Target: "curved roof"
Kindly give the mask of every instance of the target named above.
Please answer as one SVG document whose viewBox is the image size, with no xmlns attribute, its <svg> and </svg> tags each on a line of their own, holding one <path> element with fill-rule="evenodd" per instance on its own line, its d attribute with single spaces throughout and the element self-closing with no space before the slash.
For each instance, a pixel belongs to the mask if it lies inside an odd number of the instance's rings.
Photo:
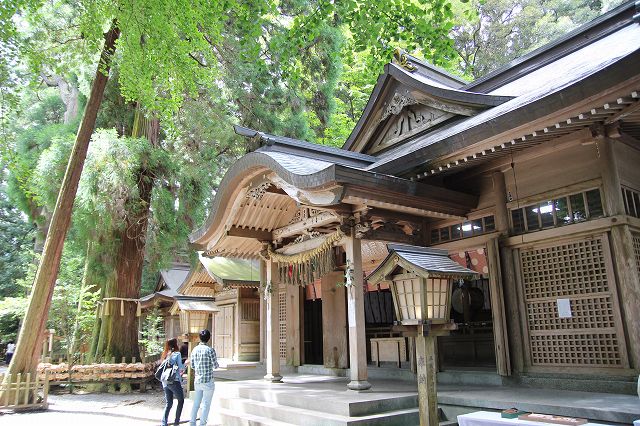
<svg viewBox="0 0 640 426">
<path fill-rule="evenodd" d="M 407 212 L 420 216 L 461 217 L 477 204 L 477 197 L 442 188 L 365 170 L 374 161 L 375 157 L 266 134 L 249 129 L 236 127 L 236 131 L 245 136 L 256 138 L 263 144 L 259 149 L 244 156 L 231 166 L 225 175 L 214 198 L 212 210 L 204 226 L 190 235 L 191 242 L 212 256 L 238 257 L 255 257 L 262 249 L 261 241 L 272 241 L 270 233 L 288 225 L 299 210 L 299 206 L 337 208 L 345 204 L 375 204 L 379 207 L 390 209 L 400 206 Z M 326 225 L 333 222 L 340 224 L 341 218 L 326 211 L 322 219 Z M 351 205 L 346 210 L 351 212 Z"/>
<path fill-rule="evenodd" d="M 210 258 L 200 255 L 200 261 L 214 280 L 221 284 L 229 281 L 260 282 L 260 273 L 259 266 L 252 261 L 248 260 L 220 257 L 216 257 Z"/>
<path fill-rule="evenodd" d="M 446 78 L 432 72 L 409 71 L 396 63 L 390 63 L 385 65 L 383 74 L 379 77 L 361 117 L 343 146 L 345 150 L 361 151 L 364 147 L 365 140 L 372 132 L 367 130 L 385 123 L 374 112 L 388 102 L 393 92 L 403 91 L 413 93 L 419 103 L 432 104 L 437 107 L 443 107 L 447 110 L 447 104 L 452 111 L 459 110 L 464 111 L 466 115 L 502 104 L 510 100 L 511 96 L 498 95 L 479 93 L 461 89 L 451 85 L 456 83 L 451 75 Z M 411 57 L 413 63 L 419 64 L 423 67 L 427 65 Z"/>
<path fill-rule="evenodd" d="M 449 154 L 489 141 L 494 145 L 509 142 L 514 138 L 519 139 L 524 133 L 516 133 L 519 127 L 529 127 L 534 123 L 539 122 L 540 129 L 558 122 L 560 112 L 567 111 L 565 118 L 597 107 L 606 101 L 596 98 L 617 85 L 625 83 L 629 85 L 628 90 L 637 90 L 640 65 L 640 25 L 632 23 L 574 52 L 496 89 L 495 94 L 513 93 L 518 96 L 509 101 L 470 117 L 418 136 L 381 154 L 377 162 L 367 168 L 387 174 L 392 171 L 403 175 L 418 166 L 429 165 Z M 548 123 L 540 122 L 549 116 Z M 473 152 L 480 152 L 480 146 Z M 497 142 L 501 134 L 505 136 Z M 589 100 L 593 104 L 585 104 Z"/>
</svg>

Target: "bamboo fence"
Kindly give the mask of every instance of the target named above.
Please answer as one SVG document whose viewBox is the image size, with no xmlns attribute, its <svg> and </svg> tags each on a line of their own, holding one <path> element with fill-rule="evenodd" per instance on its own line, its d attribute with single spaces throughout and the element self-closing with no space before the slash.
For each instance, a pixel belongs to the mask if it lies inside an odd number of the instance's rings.
<svg viewBox="0 0 640 426">
<path fill-rule="evenodd" d="M 48 409 L 49 373 L 45 370 L 43 375 L 37 374 L 33 375 L 29 373 L 24 374 L 20 373 L 14 374 L 0 374 L 0 410 Z"/>
</svg>

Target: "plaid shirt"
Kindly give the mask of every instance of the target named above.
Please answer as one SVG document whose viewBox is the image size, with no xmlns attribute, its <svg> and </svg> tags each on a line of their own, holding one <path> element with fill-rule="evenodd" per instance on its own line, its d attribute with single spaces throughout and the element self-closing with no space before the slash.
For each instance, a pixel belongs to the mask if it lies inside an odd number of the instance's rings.
<svg viewBox="0 0 640 426">
<path fill-rule="evenodd" d="M 208 383 L 213 381 L 213 370 L 219 367 L 215 350 L 212 347 L 208 346 L 204 343 L 200 342 L 193 350 L 190 359 L 191 366 L 195 373 L 195 379 L 194 383 Z"/>
</svg>

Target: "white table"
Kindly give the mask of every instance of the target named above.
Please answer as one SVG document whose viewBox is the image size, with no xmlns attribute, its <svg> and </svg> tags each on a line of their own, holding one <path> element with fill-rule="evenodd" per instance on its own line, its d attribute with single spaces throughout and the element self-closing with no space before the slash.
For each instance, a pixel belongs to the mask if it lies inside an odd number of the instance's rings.
<svg viewBox="0 0 640 426">
<path fill-rule="evenodd" d="M 471 413 L 457 416 L 459 426 L 497 426 L 514 425 L 518 426 L 529 425 L 535 425 L 539 426 L 544 425 L 560 426 L 555 424 L 522 420 L 515 418 L 514 419 L 502 418 L 500 412 L 479 411 Z M 607 424 L 601 423 L 587 423 L 581 426 L 602 426 Z"/>
</svg>

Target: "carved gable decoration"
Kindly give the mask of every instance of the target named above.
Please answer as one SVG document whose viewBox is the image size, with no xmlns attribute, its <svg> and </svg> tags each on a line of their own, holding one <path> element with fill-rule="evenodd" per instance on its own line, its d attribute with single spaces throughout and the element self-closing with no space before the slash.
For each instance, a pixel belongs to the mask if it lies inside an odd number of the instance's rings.
<svg viewBox="0 0 640 426">
<path fill-rule="evenodd" d="M 428 105 L 424 104 L 407 94 L 401 94 L 396 92 L 390 101 L 385 105 L 378 128 L 380 129 L 374 143 L 370 144 L 369 153 L 376 153 L 389 147 L 415 134 L 428 129 L 441 122 L 453 116 L 453 113 Z"/>
</svg>

